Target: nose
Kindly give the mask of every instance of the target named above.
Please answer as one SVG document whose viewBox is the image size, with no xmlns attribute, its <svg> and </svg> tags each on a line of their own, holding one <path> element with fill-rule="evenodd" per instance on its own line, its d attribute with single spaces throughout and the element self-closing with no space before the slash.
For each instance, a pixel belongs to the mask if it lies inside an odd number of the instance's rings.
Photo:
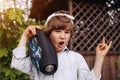
<svg viewBox="0 0 120 80">
<path fill-rule="evenodd" d="M 61 40 L 62 39 L 65 39 L 66 36 L 64 32 L 63 31 L 60 35 Z"/>
</svg>

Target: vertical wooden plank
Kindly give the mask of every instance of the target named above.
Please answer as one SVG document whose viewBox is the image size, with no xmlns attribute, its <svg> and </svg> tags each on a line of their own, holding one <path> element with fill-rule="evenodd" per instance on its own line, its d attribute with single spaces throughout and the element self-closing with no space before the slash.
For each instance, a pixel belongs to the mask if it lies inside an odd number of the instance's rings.
<svg viewBox="0 0 120 80">
<path fill-rule="evenodd" d="M 84 57 L 90 69 L 91 70 L 94 66 L 95 59 L 95 55 L 84 55 Z"/>
<path fill-rule="evenodd" d="M 72 0 L 68 0 L 68 4 L 70 13 L 72 16 L 72 11 L 73 9 L 72 4 Z"/>
<path fill-rule="evenodd" d="M 110 72 L 111 80 L 116 80 L 116 77 L 115 72 L 116 70 L 115 65 L 115 61 L 116 63 L 115 59 L 117 56 L 112 55 L 108 56 L 110 57 Z"/>
<path fill-rule="evenodd" d="M 116 68 L 116 80 L 120 80 L 120 55 L 116 56 L 116 66 L 115 64 Z"/>
<path fill-rule="evenodd" d="M 106 56 L 103 64 L 102 73 L 102 79 L 100 80 L 111 80 L 110 71 L 110 65 L 109 67 L 110 63 L 109 60 L 109 56 Z"/>
<path fill-rule="evenodd" d="M 72 0 L 68 0 L 68 5 L 70 14 L 72 15 L 73 8 L 72 4 Z M 70 41 L 69 48 L 72 49 L 73 49 L 73 46 L 71 44 L 74 39 L 75 38 L 71 38 Z"/>
</svg>

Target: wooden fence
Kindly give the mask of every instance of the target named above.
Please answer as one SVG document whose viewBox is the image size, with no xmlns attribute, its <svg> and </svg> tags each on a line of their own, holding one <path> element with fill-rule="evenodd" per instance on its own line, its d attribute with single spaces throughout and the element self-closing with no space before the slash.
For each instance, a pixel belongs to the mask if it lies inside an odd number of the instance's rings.
<svg viewBox="0 0 120 80">
<path fill-rule="evenodd" d="M 82 0 L 78 2 L 75 2 L 75 0 L 71 1 L 71 0 L 69 2 L 69 10 L 71 14 L 75 17 L 75 23 L 72 38 L 70 42 L 70 49 L 71 49 L 82 54 L 85 58 L 91 70 L 92 66 L 93 67 L 95 59 L 95 48 L 100 41 L 101 41 L 103 37 L 107 37 L 106 38 L 107 43 L 111 41 L 112 39 L 113 43 L 112 47 L 110 50 L 108 54 L 105 59 L 103 66 L 102 75 L 102 79 L 100 80 L 120 80 L 120 14 L 119 12 L 115 12 L 111 13 L 111 10 L 108 9 L 107 6 L 96 4 L 93 3 L 93 4 L 87 2 L 83 2 Z"/>
<path fill-rule="evenodd" d="M 102 72 L 102 76 L 101 80 L 120 80 L 120 56 L 116 55 L 107 55 L 104 61 L 103 66 Z M 95 55 L 91 54 L 93 55 L 88 54 L 90 55 L 84 55 L 85 58 L 91 70 L 93 68 L 95 60 Z"/>
</svg>

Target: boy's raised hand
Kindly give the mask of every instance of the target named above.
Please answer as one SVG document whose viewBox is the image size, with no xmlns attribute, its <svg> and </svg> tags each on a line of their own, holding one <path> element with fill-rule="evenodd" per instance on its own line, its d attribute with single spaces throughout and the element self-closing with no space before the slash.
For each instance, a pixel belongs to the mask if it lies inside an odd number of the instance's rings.
<svg viewBox="0 0 120 80">
<path fill-rule="evenodd" d="M 25 46 L 26 46 L 27 40 L 31 37 L 35 36 L 36 34 L 36 29 L 40 29 L 41 31 L 42 27 L 43 26 L 28 26 L 23 33 L 20 41 L 18 45 L 18 47 Z"/>
<path fill-rule="evenodd" d="M 112 41 L 110 41 L 108 45 L 105 43 L 105 38 L 103 38 L 102 42 L 97 45 L 96 50 L 96 56 L 99 57 L 104 58 L 111 47 L 112 43 Z"/>
<path fill-rule="evenodd" d="M 23 34 L 26 39 L 27 37 L 27 39 L 31 37 L 36 35 L 36 29 L 40 29 L 41 31 L 42 27 L 43 26 L 28 26 L 24 32 Z"/>
</svg>

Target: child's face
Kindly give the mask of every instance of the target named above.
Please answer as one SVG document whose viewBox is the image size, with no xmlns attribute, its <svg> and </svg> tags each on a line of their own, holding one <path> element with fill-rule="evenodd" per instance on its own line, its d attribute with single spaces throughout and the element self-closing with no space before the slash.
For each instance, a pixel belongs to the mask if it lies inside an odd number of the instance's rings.
<svg viewBox="0 0 120 80">
<path fill-rule="evenodd" d="M 50 38 L 55 47 L 57 52 L 59 52 L 63 50 L 66 45 L 67 47 L 68 42 L 70 38 L 70 30 L 64 30 L 60 29 L 58 30 L 53 30 L 51 34 L 50 33 Z"/>
</svg>

